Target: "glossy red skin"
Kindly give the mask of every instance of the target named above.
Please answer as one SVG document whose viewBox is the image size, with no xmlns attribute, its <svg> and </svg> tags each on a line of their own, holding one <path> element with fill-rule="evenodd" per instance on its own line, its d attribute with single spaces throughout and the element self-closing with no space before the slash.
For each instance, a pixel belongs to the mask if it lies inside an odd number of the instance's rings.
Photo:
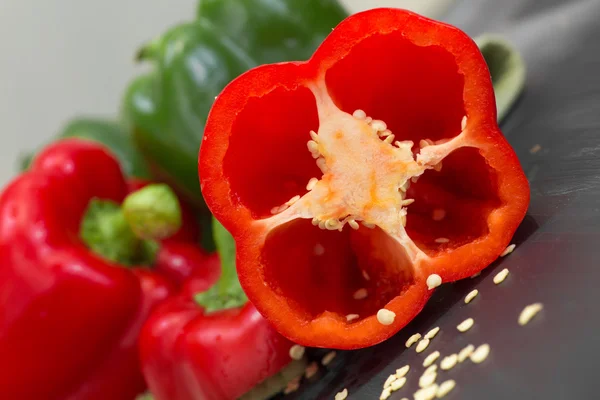
<svg viewBox="0 0 600 400">
<path fill-rule="evenodd" d="M 120 202 L 129 191 L 117 161 L 100 145 L 76 139 L 69 139 L 51 144 L 38 156 L 29 172 L 22 174 L 9 184 L 0 197 L 0 371 L 0 399 L 107 399 L 128 400 L 145 389 L 137 355 L 136 339 L 142 324 L 152 309 L 175 291 L 174 284 L 158 273 L 143 268 L 129 269 L 104 260 L 90 252 L 80 240 L 78 234 L 80 222 L 90 200 L 95 197 Z"/>
<path fill-rule="evenodd" d="M 529 186 L 515 153 L 505 139 L 497 126 L 495 101 L 490 75 L 483 57 L 474 42 L 463 32 L 456 28 L 403 10 L 393 9 L 375 9 L 353 15 L 337 26 L 308 62 L 282 63 L 258 67 L 242 75 L 230 83 L 216 99 L 208 118 L 199 159 L 199 173 L 204 200 L 214 215 L 232 234 L 236 241 L 238 273 L 242 285 L 249 298 L 257 308 L 281 333 L 295 342 L 308 346 L 353 349 L 373 345 L 390 337 L 412 320 L 422 309 L 431 294 L 426 285 L 426 278 L 433 273 L 439 274 L 445 283 L 468 277 L 492 263 L 509 243 L 514 232 L 525 215 L 529 201 Z M 384 306 L 395 312 L 396 317 L 392 325 L 381 325 L 373 314 L 355 324 L 348 324 L 343 316 L 326 311 L 313 318 L 299 311 L 264 279 L 265 271 L 261 252 L 268 234 L 265 224 L 257 223 L 252 212 L 235 193 L 223 168 L 237 116 L 249 103 L 249 97 L 258 99 L 278 89 L 292 90 L 309 87 L 346 56 L 365 38 L 400 31 L 404 40 L 409 40 L 413 45 L 441 47 L 453 57 L 459 72 L 464 78 L 462 97 L 464 111 L 469 119 L 469 139 L 498 177 L 498 197 L 501 204 L 487 221 L 490 233 L 449 251 L 442 252 L 419 265 L 415 272 L 414 282 L 406 292 L 400 293 Z M 269 110 L 260 111 L 254 110 L 257 120 L 269 114 Z M 378 56 L 370 57 L 364 63 L 374 63 Z M 380 51 L 380 61 L 385 63 L 385 51 Z"/>
<path fill-rule="evenodd" d="M 263 380 L 275 374 L 291 361 L 289 351 L 292 343 L 279 334 L 258 312 L 252 304 L 248 303 L 243 307 L 206 314 L 203 309 L 194 302 L 192 296 L 202 285 L 190 278 L 181 295 L 166 302 L 157 309 L 145 324 L 140 337 L 140 355 L 144 373 L 150 390 L 157 400 L 233 400 L 238 398 Z"/>
</svg>

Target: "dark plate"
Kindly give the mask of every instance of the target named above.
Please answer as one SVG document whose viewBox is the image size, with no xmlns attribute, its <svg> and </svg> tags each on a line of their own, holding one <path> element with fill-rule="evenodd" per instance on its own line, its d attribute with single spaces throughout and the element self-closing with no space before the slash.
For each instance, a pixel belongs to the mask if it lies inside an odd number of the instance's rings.
<svg viewBox="0 0 600 400">
<path fill-rule="evenodd" d="M 444 19 L 474 36 L 487 32 L 501 33 L 522 52 L 529 69 L 525 92 L 502 126 L 503 131 L 515 149 L 531 182 L 532 198 L 529 212 L 513 241 L 518 244 L 515 252 L 486 269 L 481 276 L 442 287 L 420 315 L 400 333 L 381 345 L 359 351 L 341 352 L 317 377 L 302 383 L 300 390 L 286 397 L 290 399 L 333 399 L 337 392 L 347 387 L 350 399 L 378 399 L 385 379 L 399 367 L 411 364 L 407 385 L 389 399 L 410 398 L 417 388 L 424 356 L 436 349 L 447 356 L 469 344 L 489 343 L 492 349 L 489 359 L 478 365 L 466 362 L 438 375 L 438 380 L 455 379 L 458 386 L 444 399 L 528 399 L 599 399 L 596 378 L 597 357 L 600 353 L 600 320 L 598 309 L 600 298 L 600 24 L 600 1 L 512 0 L 462 0 Z M 405 340 L 415 332 L 425 333 L 437 325 L 442 330 L 423 354 L 404 347 Z M 518 315 L 525 305 L 542 301 L 545 309 L 524 328 L 517 324 Z M 461 335 L 454 327 L 467 317 L 475 318 L 475 327 Z M 506 281 L 497 287 L 492 282 L 492 276 L 505 267 L 512 271 Z M 462 299 L 472 288 L 478 288 L 481 294 L 468 306 Z M 536 144 L 542 147 L 536 154 L 529 152 Z M 317 359 L 325 353 L 318 351 L 310 354 Z"/>
</svg>

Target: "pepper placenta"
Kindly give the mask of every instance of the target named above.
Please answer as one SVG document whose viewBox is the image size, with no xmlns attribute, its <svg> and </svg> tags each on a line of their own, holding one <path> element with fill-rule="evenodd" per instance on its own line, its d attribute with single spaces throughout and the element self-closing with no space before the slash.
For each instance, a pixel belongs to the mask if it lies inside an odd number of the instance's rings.
<svg viewBox="0 0 600 400">
<path fill-rule="evenodd" d="M 156 400 L 206 400 L 265 399 L 282 389 L 288 381 L 303 372 L 303 361 L 291 362 L 290 349 L 293 344 L 278 333 L 245 298 L 237 280 L 233 260 L 234 250 L 228 246 L 232 241 L 222 226 L 218 225 L 214 228 L 215 240 L 223 261 L 223 273 L 217 284 L 208 292 L 198 287 L 193 276 L 185 284 L 180 296 L 170 300 L 158 308 L 144 326 L 140 338 L 140 355 L 144 373 L 151 392 Z M 219 257 L 215 253 L 214 260 L 219 263 Z"/>
<path fill-rule="evenodd" d="M 529 187 L 516 155 L 497 127 L 494 94 L 488 68 L 476 44 L 461 30 L 403 10 L 377 9 L 350 16 L 331 33 L 308 62 L 260 66 L 238 77 L 223 90 L 210 111 L 200 156 L 199 170 L 203 195 L 211 211 L 234 236 L 237 247 L 237 270 L 244 290 L 257 309 L 287 338 L 307 346 L 349 349 L 369 346 L 384 341 L 404 326 L 423 308 L 437 281 L 450 282 L 470 276 L 486 267 L 502 253 L 524 216 L 529 202 Z"/>
<path fill-rule="evenodd" d="M 161 201 L 175 201 L 171 194 L 165 197 L 166 187 L 160 186 L 129 193 L 144 183 L 126 181 L 118 161 L 101 144 L 79 139 L 64 139 L 48 146 L 34 160 L 30 169 L 13 180 L 0 196 L 0 248 L 0 370 L 0 399 L 117 399 L 130 400 L 146 388 L 140 368 L 137 351 L 137 337 L 144 321 L 155 306 L 178 290 L 178 283 L 193 272 L 204 289 L 210 287 L 219 275 L 218 266 L 207 262 L 207 256 L 197 247 L 195 253 L 190 250 L 197 241 L 198 228 L 186 220 L 188 211 L 180 211 L 181 226 L 166 226 L 180 218 L 161 212 L 162 205 L 156 201 L 153 213 L 165 219 L 166 224 L 149 225 L 144 239 L 136 238 L 128 229 L 127 218 L 139 218 L 139 196 L 160 194 Z M 118 206 L 125 198 L 133 201 L 122 212 Z M 176 208 L 170 203 L 166 209 L 170 214 Z M 174 233 L 173 237 L 163 240 L 165 233 Z M 126 242 L 130 247 L 118 246 Z"/>
<path fill-rule="evenodd" d="M 174 27 L 162 36 L 143 46 L 138 55 L 139 60 L 152 63 L 155 70 L 134 80 L 126 93 L 123 106 L 123 120 L 133 133 L 138 146 L 146 157 L 154 175 L 167 182 L 197 204 L 203 204 L 197 177 L 197 156 L 208 112 L 215 98 L 227 83 L 243 72 L 262 63 L 307 58 L 325 36 L 347 15 L 335 0 L 281 0 L 276 2 L 261 0 L 227 0 L 223 1 L 200 1 L 198 20 Z"/>
</svg>

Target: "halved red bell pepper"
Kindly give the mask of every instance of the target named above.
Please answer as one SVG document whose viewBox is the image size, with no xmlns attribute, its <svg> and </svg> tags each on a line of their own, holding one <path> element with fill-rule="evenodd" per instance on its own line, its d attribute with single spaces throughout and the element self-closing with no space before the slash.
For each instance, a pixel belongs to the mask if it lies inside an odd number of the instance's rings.
<svg viewBox="0 0 600 400">
<path fill-rule="evenodd" d="M 92 252 L 80 237 L 83 218 L 95 198 L 120 203 L 130 190 L 116 159 L 101 145 L 78 139 L 68 139 L 51 144 L 35 160 L 30 170 L 19 176 L 6 187 L 0 198 L 0 368 L 0 399 L 104 399 L 130 400 L 146 388 L 140 369 L 137 348 L 137 338 L 142 325 L 152 309 L 177 290 L 177 279 L 193 270 L 206 288 L 213 284 L 220 273 L 207 267 L 207 256 L 198 248 L 196 252 L 177 250 L 175 246 L 186 246 L 198 231 L 187 220 L 175 237 L 160 244 L 154 270 L 145 266 L 121 265 Z"/>
<path fill-rule="evenodd" d="M 337 26 L 309 61 L 261 66 L 240 76 L 225 88 L 214 103 L 208 119 L 199 161 L 202 191 L 209 208 L 236 239 L 238 273 L 244 290 L 257 309 L 285 336 L 298 343 L 309 346 L 350 349 L 368 346 L 385 340 L 402 328 L 422 309 L 436 284 L 468 277 L 488 266 L 506 247 L 525 214 L 529 200 L 529 187 L 517 157 L 497 126 L 494 96 L 489 70 L 476 44 L 460 29 L 399 9 L 376 9 L 353 15 Z"/>
<path fill-rule="evenodd" d="M 146 322 L 140 336 L 140 355 L 143 371 L 154 399 L 159 400 L 215 400 L 256 399 L 267 398 L 283 388 L 287 382 L 303 372 L 303 363 L 297 361 L 291 364 L 290 349 L 293 344 L 277 332 L 245 298 L 235 275 L 234 263 L 224 262 L 223 273 L 217 285 L 201 300 L 197 294 L 205 291 L 192 276 L 184 286 L 181 295 L 160 306 Z M 219 264 L 219 256 L 215 254 L 212 261 Z M 226 258 L 233 251 L 221 251 Z M 216 235 L 222 227 L 215 227 Z"/>
</svg>

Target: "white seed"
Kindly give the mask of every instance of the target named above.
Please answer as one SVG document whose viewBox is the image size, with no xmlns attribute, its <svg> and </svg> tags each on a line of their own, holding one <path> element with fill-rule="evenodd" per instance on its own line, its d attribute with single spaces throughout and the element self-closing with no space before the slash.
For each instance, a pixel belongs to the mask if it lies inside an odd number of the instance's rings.
<svg viewBox="0 0 600 400">
<path fill-rule="evenodd" d="M 334 358 L 335 358 L 337 354 L 335 351 L 331 351 L 324 356 L 321 361 L 321 364 L 325 366 L 329 365 Z"/>
<path fill-rule="evenodd" d="M 444 357 L 440 363 L 440 368 L 443 370 L 448 370 L 452 368 L 457 364 L 458 360 L 458 355 L 456 354 L 451 354 L 451 355 Z"/>
<path fill-rule="evenodd" d="M 394 322 L 396 314 L 393 312 L 384 308 L 377 311 L 377 321 L 383 325 L 390 325 Z"/>
<path fill-rule="evenodd" d="M 384 142 L 388 144 L 392 144 L 393 140 L 394 142 L 395 135 L 392 134 L 388 136 L 384 139 Z"/>
<path fill-rule="evenodd" d="M 389 398 L 391 395 L 391 388 L 384 388 L 382 392 L 379 399 L 381 400 L 385 400 Z"/>
<path fill-rule="evenodd" d="M 405 344 L 406 347 L 409 348 L 414 344 L 418 342 L 421 338 L 421 334 L 417 333 L 416 333 L 411 336 L 408 339 Z"/>
<path fill-rule="evenodd" d="M 373 121 L 372 117 L 367 116 L 365 119 L 365 121 L 368 125 L 369 124 Z"/>
<path fill-rule="evenodd" d="M 407 140 L 403 141 L 396 141 L 394 144 L 399 148 L 403 148 L 409 150 L 411 150 L 414 145 L 414 142 L 412 141 Z"/>
<path fill-rule="evenodd" d="M 442 398 L 448 394 L 449 392 L 453 390 L 456 385 L 456 383 L 454 380 L 450 379 L 451 380 L 447 380 L 440 384 L 437 390 L 436 395 L 437 398 Z"/>
<path fill-rule="evenodd" d="M 510 244 L 512 245 L 507 246 L 504 251 L 500 254 L 500 257 L 503 257 L 513 252 L 516 246 L 515 244 Z"/>
<path fill-rule="evenodd" d="M 360 226 L 359 225 L 354 219 L 349 219 L 348 222 L 349 225 L 352 229 L 357 230 L 358 230 Z"/>
<path fill-rule="evenodd" d="M 314 255 L 320 256 L 324 254 L 325 253 L 325 249 L 324 246 L 319 243 L 318 243 L 314 245 L 313 251 Z"/>
<path fill-rule="evenodd" d="M 420 175 L 418 176 L 414 176 L 410 178 L 412 179 L 410 179 L 412 183 L 417 183 L 420 177 Z"/>
<path fill-rule="evenodd" d="M 429 275 L 426 281 L 429 290 L 431 290 L 441 285 L 442 281 L 441 277 L 439 275 L 435 274 L 430 274 L 432 275 Z"/>
<path fill-rule="evenodd" d="M 543 309 L 543 307 L 542 303 L 535 303 L 525 307 L 520 314 L 518 320 L 519 325 L 523 326 L 527 324 L 533 317 Z"/>
<path fill-rule="evenodd" d="M 427 333 L 424 337 L 427 339 L 433 339 L 437 334 L 440 330 L 440 328 L 439 327 L 435 327 L 428 332 Z"/>
<path fill-rule="evenodd" d="M 536 144 L 528 151 L 532 154 L 535 154 L 541 150 L 542 149 L 541 145 L 537 144 Z"/>
<path fill-rule="evenodd" d="M 320 220 L 318 223 L 319 228 L 325 230 L 326 228 L 326 221 Z"/>
<path fill-rule="evenodd" d="M 415 199 L 404 199 L 403 201 L 402 199 L 401 206 L 406 206 L 410 205 L 415 202 Z"/>
<path fill-rule="evenodd" d="M 396 375 L 394 374 L 393 374 L 389 376 L 388 377 L 384 383 L 383 387 L 386 388 L 390 387 L 393 382 L 398 379 Z"/>
<path fill-rule="evenodd" d="M 461 130 L 464 130 L 466 128 L 467 124 L 467 117 L 466 115 L 462 118 L 461 123 Z"/>
<path fill-rule="evenodd" d="M 359 318 L 359 315 L 357 314 L 349 314 L 345 316 L 347 317 L 346 318 L 347 322 L 350 322 L 355 320 Z"/>
<path fill-rule="evenodd" d="M 471 276 L 470 278 L 475 278 L 481 275 L 481 271 L 480 271 L 476 273 Z"/>
<path fill-rule="evenodd" d="M 316 142 L 318 142 L 318 135 L 315 131 L 311 130 L 310 133 L 311 139 Z"/>
<path fill-rule="evenodd" d="M 271 214 L 277 214 L 279 211 L 279 206 L 275 207 L 274 207 L 270 210 Z"/>
<path fill-rule="evenodd" d="M 304 355 L 305 351 L 305 347 L 297 344 L 295 344 L 290 348 L 289 353 L 290 357 L 294 360 L 301 360 Z"/>
<path fill-rule="evenodd" d="M 313 217 L 312 221 L 312 225 L 316 226 L 319 225 L 320 221 L 317 217 Z"/>
<path fill-rule="evenodd" d="M 419 379 L 419 386 L 422 388 L 428 387 L 434 383 L 437 377 L 437 372 L 434 372 L 436 371 L 425 374 L 423 374 Z"/>
<path fill-rule="evenodd" d="M 490 352 L 490 347 L 488 344 L 485 344 L 481 345 L 476 349 L 474 351 L 469 357 L 472 362 L 477 364 L 483 362 L 488 356 Z"/>
<path fill-rule="evenodd" d="M 433 166 L 433 168 L 435 171 L 440 172 L 441 171 L 443 166 L 442 161 L 441 161 L 437 163 Z"/>
<path fill-rule="evenodd" d="M 301 196 L 300 195 L 296 195 L 286 202 L 286 205 L 290 206 L 294 204 L 299 200 L 300 200 Z"/>
<path fill-rule="evenodd" d="M 363 226 L 364 226 L 370 229 L 371 229 L 375 228 L 375 224 L 362 221 L 364 222 L 362 222 Z"/>
<path fill-rule="evenodd" d="M 437 243 L 447 243 L 451 241 L 447 238 L 439 237 L 441 238 L 436 238 L 435 241 Z"/>
<path fill-rule="evenodd" d="M 363 288 L 356 290 L 353 295 L 353 298 L 356 300 L 360 300 L 364 299 L 368 296 L 368 292 L 366 288 Z"/>
<path fill-rule="evenodd" d="M 326 221 L 325 222 L 325 228 L 328 230 L 337 230 L 340 226 L 341 224 L 339 220 L 335 219 L 330 219 Z"/>
<path fill-rule="evenodd" d="M 429 146 L 431 144 L 426 140 L 422 140 L 424 139 L 420 140 L 419 144 L 420 148 L 424 148 Z"/>
<path fill-rule="evenodd" d="M 440 352 L 438 351 L 434 351 L 426 357 L 423 363 L 424 368 L 425 367 L 428 367 L 432 365 L 440 356 Z"/>
<path fill-rule="evenodd" d="M 363 120 L 367 117 L 366 112 L 360 109 L 358 109 L 354 111 L 352 115 L 354 116 L 352 117 L 359 119 L 359 120 Z"/>
<path fill-rule="evenodd" d="M 509 273 L 509 270 L 506 268 L 504 269 L 494 276 L 493 281 L 495 284 L 499 284 L 503 282 L 505 280 Z"/>
<path fill-rule="evenodd" d="M 457 359 L 459 363 L 462 362 L 468 358 L 473 352 L 475 348 L 472 344 L 469 344 L 469 345 L 462 349 L 458 354 L 458 355 Z"/>
<path fill-rule="evenodd" d="M 403 377 L 398 379 L 393 382 L 392 383 L 390 387 L 391 391 L 396 391 L 402 388 L 405 384 L 407 380 L 406 377 Z"/>
<path fill-rule="evenodd" d="M 370 277 L 366 270 L 362 270 L 362 274 L 363 278 L 367 281 L 370 281 Z"/>
<path fill-rule="evenodd" d="M 407 376 L 405 375 L 409 372 L 410 366 L 408 365 L 406 365 L 396 370 L 396 374 L 397 378 L 401 378 Z"/>
<path fill-rule="evenodd" d="M 434 399 L 437 393 L 438 388 L 438 384 L 434 384 L 430 386 L 419 390 L 413 394 L 414 398 L 414 400 L 430 400 Z"/>
<path fill-rule="evenodd" d="M 316 162 L 318 167 L 319 167 L 322 172 L 326 172 L 327 170 L 326 160 L 324 158 L 320 157 L 318 157 Z"/>
<path fill-rule="evenodd" d="M 428 339 L 424 339 L 420 340 L 416 347 L 416 352 L 419 353 L 423 352 L 428 346 L 430 342 L 430 340 Z"/>
<path fill-rule="evenodd" d="M 318 144 L 316 141 L 312 140 L 311 140 L 307 142 L 307 146 L 308 150 L 312 153 L 319 153 Z"/>
<path fill-rule="evenodd" d="M 314 177 L 310 179 L 306 187 L 306 189 L 310 191 L 314 189 L 314 188 L 317 184 L 319 180 L 318 178 Z"/>
<path fill-rule="evenodd" d="M 305 376 L 308 380 L 309 379 L 312 377 L 318 372 L 318 368 L 319 368 L 316 362 L 311 362 L 305 369 Z"/>
<path fill-rule="evenodd" d="M 334 400 L 344 400 L 347 398 L 348 394 L 348 390 L 345 388 L 340 392 L 338 392 L 335 396 Z"/>
<path fill-rule="evenodd" d="M 407 216 L 405 214 L 401 214 L 400 217 L 400 222 L 403 227 L 406 227 L 407 221 Z"/>
<path fill-rule="evenodd" d="M 425 370 L 422 375 L 424 375 L 432 373 L 437 372 L 437 366 L 438 365 L 434 364 L 425 369 Z"/>
<path fill-rule="evenodd" d="M 467 318 L 457 326 L 457 330 L 461 332 L 465 332 L 471 328 L 474 324 L 474 322 L 473 318 Z"/>
<path fill-rule="evenodd" d="M 384 121 L 380 120 L 373 120 L 370 125 L 376 132 L 382 132 L 386 130 L 387 129 L 387 125 Z"/>
<path fill-rule="evenodd" d="M 437 208 L 433 210 L 432 215 L 432 219 L 435 221 L 440 221 L 444 219 L 446 215 L 446 211 L 443 209 Z"/>
<path fill-rule="evenodd" d="M 477 289 L 475 289 L 468 293 L 464 300 L 465 303 L 467 304 L 471 302 L 478 294 L 479 293 Z"/>
</svg>

